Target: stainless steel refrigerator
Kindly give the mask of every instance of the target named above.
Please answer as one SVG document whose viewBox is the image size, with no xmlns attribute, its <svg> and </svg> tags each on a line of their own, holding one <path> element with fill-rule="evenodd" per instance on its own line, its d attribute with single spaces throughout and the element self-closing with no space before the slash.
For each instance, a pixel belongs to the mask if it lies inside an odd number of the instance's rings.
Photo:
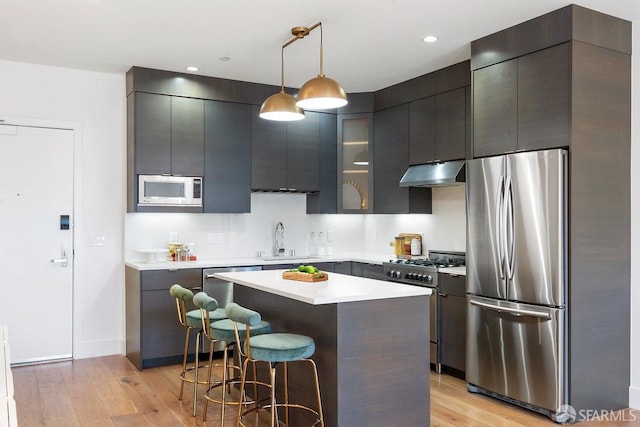
<svg viewBox="0 0 640 427">
<path fill-rule="evenodd" d="M 511 154 L 468 161 L 466 190 L 467 212 L 467 307 L 468 313 L 466 378 L 468 391 L 487 394 L 545 414 L 558 422 L 568 421 L 567 337 L 567 153 L 564 149 Z"/>
</svg>

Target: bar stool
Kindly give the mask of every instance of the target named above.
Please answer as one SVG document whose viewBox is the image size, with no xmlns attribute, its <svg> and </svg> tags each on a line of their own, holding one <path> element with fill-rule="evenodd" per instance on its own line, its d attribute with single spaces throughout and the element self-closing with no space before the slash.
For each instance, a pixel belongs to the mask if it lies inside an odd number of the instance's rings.
<svg viewBox="0 0 640 427">
<path fill-rule="evenodd" d="M 208 375 L 209 383 L 204 396 L 203 421 L 206 421 L 208 402 L 213 402 L 219 404 L 221 409 L 220 425 L 224 427 L 225 411 L 226 405 L 239 405 L 241 400 L 228 400 L 227 393 L 231 393 L 231 385 L 240 383 L 242 371 L 242 359 L 239 366 L 234 364 L 233 358 L 229 358 L 229 349 L 236 344 L 234 323 L 228 319 L 210 321 L 210 313 L 207 309 L 215 300 L 202 291 L 194 296 L 193 301 L 196 306 L 200 308 L 203 334 L 209 341 L 209 370 Z M 255 336 L 271 332 L 271 325 L 265 321 L 260 321 L 257 325 L 249 326 L 251 333 Z M 215 342 L 224 342 L 222 365 L 213 365 L 214 346 Z M 213 366 L 222 366 L 222 379 L 211 384 L 211 372 Z M 221 396 L 219 399 L 211 395 L 211 392 L 220 387 Z M 246 333 L 244 329 L 239 332 L 239 336 L 242 341 Z M 229 372 L 238 372 L 237 376 L 230 376 Z"/>
<path fill-rule="evenodd" d="M 192 291 L 183 287 L 178 284 L 173 284 L 170 289 L 170 295 L 175 298 L 179 323 L 185 328 L 186 332 L 182 366 L 182 370 L 180 374 L 181 383 L 178 399 L 182 400 L 185 381 L 194 385 L 193 409 L 193 416 L 196 416 L 197 390 L 198 384 L 208 385 L 208 380 L 199 380 L 199 356 L 200 340 L 202 324 L 200 309 L 196 309 L 187 311 L 185 303 L 193 301 L 194 296 Z M 197 329 L 196 340 L 195 362 L 192 367 L 187 368 L 187 362 L 190 339 L 192 329 Z M 210 319 L 215 320 L 221 320 L 227 318 L 224 309 L 217 309 L 217 301 L 214 305 L 207 306 Z M 188 376 L 191 372 L 193 372 L 192 376 Z"/>
<path fill-rule="evenodd" d="M 238 425 L 245 426 L 242 419 L 246 414 L 263 409 L 270 409 L 271 427 L 277 427 L 277 408 L 284 408 L 285 416 L 285 425 L 289 426 L 289 408 L 300 409 L 315 415 L 316 419 L 312 425 L 324 426 L 317 368 L 315 363 L 310 357 L 315 353 L 315 344 L 313 339 L 307 336 L 287 333 L 272 333 L 251 337 L 251 326 L 259 324 L 261 317 L 258 312 L 245 308 L 235 303 L 227 304 L 225 309 L 229 319 L 233 322 L 236 335 L 237 347 L 245 358 L 243 365 L 241 381 L 241 392 L 245 387 L 248 362 L 266 362 L 269 368 L 270 384 L 256 383 L 269 387 L 270 394 L 267 404 L 257 401 L 255 406 L 244 411 L 244 393 L 241 393 L 241 403 L 238 407 Z M 312 365 L 317 401 L 317 410 L 307 406 L 290 402 L 288 390 L 288 366 L 289 362 L 304 362 Z M 282 362 L 283 368 L 284 403 L 276 403 L 276 365 Z M 240 335 L 241 324 L 245 324 L 245 332 L 244 349 Z"/>
</svg>

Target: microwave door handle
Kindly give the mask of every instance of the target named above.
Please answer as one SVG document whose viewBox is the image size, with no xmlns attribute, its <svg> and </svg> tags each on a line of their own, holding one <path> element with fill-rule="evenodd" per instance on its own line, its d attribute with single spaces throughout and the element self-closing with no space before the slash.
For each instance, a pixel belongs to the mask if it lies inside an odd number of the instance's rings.
<svg viewBox="0 0 640 427">
<path fill-rule="evenodd" d="M 500 275 L 500 279 L 505 279 L 503 256 L 503 220 L 502 216 L 504 197 L 504 177 L 501 175 L 498 180 L 497 192 L 495 206 L 495 242 L 497 249 L 497 259 L 495 260 L 498 264 L 498 268 Z"/>
<path fill-rule="evenodd" d="M 551 320 L 551 314 L 547 312 L 543 312 L 531 310 L 518 309 L 491 304 L 475 300 L 470 300 L 471 304 L 497 312 L 510 314 L 516 316 L 523 316 L 534 317 L 546 320 Z"/>
</svg>

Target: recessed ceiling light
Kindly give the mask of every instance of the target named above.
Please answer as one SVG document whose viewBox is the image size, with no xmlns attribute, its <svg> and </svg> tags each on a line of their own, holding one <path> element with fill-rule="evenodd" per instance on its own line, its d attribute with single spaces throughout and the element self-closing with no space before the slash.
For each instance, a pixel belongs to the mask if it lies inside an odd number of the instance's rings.
<svg viewBox="0 0 640 427">
<path fill-rule="evenodd" d="M 186 67 L 187 70 L 193 72 L 195 72 L 199 70 L 199 68 L 195 66 L 190 66 Z"/>
<path fill-rule="evenodd" d="M 427 36 L 422 40 L 427 43 L 432 43 L 438 40 L 439 39 L 435 36 L 429 35 L 431 36 Z"/>
<path fill-rule="evenodd" d="M 227 56 L 221 56 L 220 58 L 219 56 L 219 61 L 225 62 L 230 61 L 231 58 Z"/>
</svg>

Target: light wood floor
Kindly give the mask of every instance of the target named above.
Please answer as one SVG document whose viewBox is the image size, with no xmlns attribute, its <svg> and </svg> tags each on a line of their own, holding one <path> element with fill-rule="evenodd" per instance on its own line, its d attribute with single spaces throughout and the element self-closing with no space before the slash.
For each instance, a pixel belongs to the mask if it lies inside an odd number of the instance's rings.
<svg viewBox="0 0 640 427">
<path fill-rule="evenodd" d="M 97 358 L 13 368 L 14 386 L 20 427 L 43 426 L 195 426 L 218 427 L 220 423 L 216 405 L 209 404 L 207 422 L 202 422 L 202 403 L 198 404 L 196 418 L 192 417 L 190 402 L 193 394 L 190 388 L 185 386 L 183 403 L 177 400 L 179 386 L 178 376 L 180 366 L 169 366 L 138 371 L 123 355 Z M 497 400 L 467 392 L 463 381 L 447 375 L 439 375 L 431 372 L 431 426 L 459 427 L 464 426 L 509 427 L 558 426 L 546 418 Z M 640 411 L 629 410 L 616 414 L 618 421 L 594 420 L 577 424 L 581 427 L 632 427 L 640 426 Z M 232 410 L 226 419 L 232 421 L 236 418 Z M 234 426 L 234 422 L 225 422 L 229 426 Z"/>
</svg>

